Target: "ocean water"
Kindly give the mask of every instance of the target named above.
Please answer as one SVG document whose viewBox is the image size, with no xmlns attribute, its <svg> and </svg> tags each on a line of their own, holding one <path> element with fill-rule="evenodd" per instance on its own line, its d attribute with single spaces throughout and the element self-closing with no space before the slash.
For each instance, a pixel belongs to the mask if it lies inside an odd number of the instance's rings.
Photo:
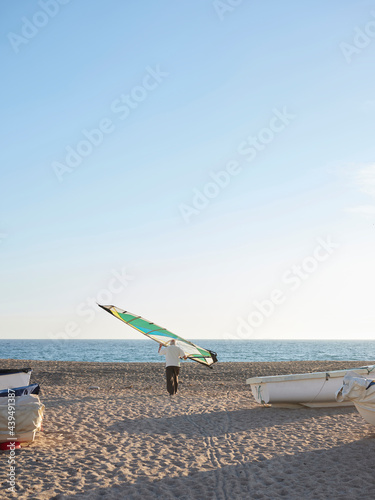
<svg viewBox="0 0 375 500">
<path fill-rule="evenodd" d="M 217 352 L 219 362 L 283 361 L 304 360 L 375 360 L 375 341 L 321 341 L 263 340 L 214 340 L 210 339 L 200 340 L 192 340 L 198 345 Z M 69 361 L 122 362 L 164 362 L 164 357 L 157 354 L 158 344 L 148 339 L 136 340 L 18 340 L 0 339 L 0 359 L 19 359 Z"/>
</svg>

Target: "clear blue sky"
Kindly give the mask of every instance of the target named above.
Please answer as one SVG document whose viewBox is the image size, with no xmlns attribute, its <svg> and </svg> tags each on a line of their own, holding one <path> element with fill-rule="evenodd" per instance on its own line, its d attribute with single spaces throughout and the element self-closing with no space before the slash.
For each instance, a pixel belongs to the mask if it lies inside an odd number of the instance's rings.
<svg viewBox="0 0 375 500">
<path fill-rule="evenodd" d="M 238 2 L 204 0 L 139 2 L 73 0 L 60 4 L 57 0 L 7 1 L 1 3 L 2 117 L 0 243 L 1 266 L 0 325 L 2 338 L 56 338 L 63 332 L 74 338 L 131 338 L 131 331 L 91 304 L 107 301 L 167 327 L 188 338 L 373 338 L 375 323 L 373 300 L 375 233 L 375 152 L 374 129 L 375 93 L 375 1 L 248 1 Z"/>
</svg>

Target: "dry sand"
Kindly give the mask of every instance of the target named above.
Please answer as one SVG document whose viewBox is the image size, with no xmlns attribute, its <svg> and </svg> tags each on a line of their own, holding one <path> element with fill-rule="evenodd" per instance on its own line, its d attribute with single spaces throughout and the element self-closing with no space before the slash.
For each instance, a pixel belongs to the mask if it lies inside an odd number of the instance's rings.
<svg viewBox="0 0 375 500">
<path fill-rule="evenodd" d="M 0 368 L 29 366 L 33 367 L 32 381 L 40 382 L 42 389 L 41 399 L 46 407 L 44 429 L 33 444 L 18 451 L 16 459 L 17 493 L 7 494 L 8 452 L 0 452 L 2 492 L 0 498 L 37 499 L 220 499 L 352 500 L 375 497 L 375 428 L 366 423 L 354 408 L 300 409 L 262 408 L 255 402 L 245 381 L 247 377 L 339 369 L 375 363 L 374 361 L 346 362 L 219 363 L 211 370 L 191 362 L 182 363 L 180 393 L 172 399 L 166 394 L 163 365 L 158 363 L 86 363 L 1 360 Z M 91 385 L 100 386 L 99 390 L 88 389 Z"/>
</svg>

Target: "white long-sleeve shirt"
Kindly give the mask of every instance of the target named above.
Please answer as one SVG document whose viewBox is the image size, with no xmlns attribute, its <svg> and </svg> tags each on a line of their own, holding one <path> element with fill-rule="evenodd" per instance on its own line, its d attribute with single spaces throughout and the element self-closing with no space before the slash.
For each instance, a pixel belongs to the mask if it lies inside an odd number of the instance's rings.
<svg viewBox="0 0 375 500">
<path fill-rule="evenodd" d="M 165 355 L 166 359 L 166 367 L 171 366 L 180 366 L 180 357 L 184 358 L 185 354 L 184 351 L 179 347 L 176 345 L 170 345 L 166 347 L 162 347 L 159 352 L 159 355 Z"/>
</svg>

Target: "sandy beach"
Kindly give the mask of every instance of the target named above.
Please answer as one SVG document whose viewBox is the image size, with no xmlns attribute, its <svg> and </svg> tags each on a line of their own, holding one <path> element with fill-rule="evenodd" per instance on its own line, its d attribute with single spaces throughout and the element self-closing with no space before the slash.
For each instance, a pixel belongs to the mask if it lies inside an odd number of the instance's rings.
<svg viewBox="0 0 375 500">
<path fill-rule="evenodd" d="M 263 408 L 256 403 L 246 382 L 247 377 L 338 369 L 375 363 L 374 361 L 342 362 L 217 363 L 212 370 L 191 362 L 182 363 L 179 394 L 171 399 L 165 389 L 163 363 L 93 363 L 1 360 L 2 368 L 32 366 L 32 380 L 40 383 L 42 390 L 40 397 L 46 408 L 43 429 L 34 443 L 18 451 L 16 459 L 17 493 L 6 493 L 2 495 L 22 499 L 164 499 L 282 499 L 340 500 L 372 498 L 375 485 L 373 458 L 375 454 L 375 428 L 366 423 L 354 408 L 307 409 Z M 2 489 L 7 488 L 8 452 L 0 452 Z M 100 389 L 88 389 L 96 385 Z"/>
</svg>

